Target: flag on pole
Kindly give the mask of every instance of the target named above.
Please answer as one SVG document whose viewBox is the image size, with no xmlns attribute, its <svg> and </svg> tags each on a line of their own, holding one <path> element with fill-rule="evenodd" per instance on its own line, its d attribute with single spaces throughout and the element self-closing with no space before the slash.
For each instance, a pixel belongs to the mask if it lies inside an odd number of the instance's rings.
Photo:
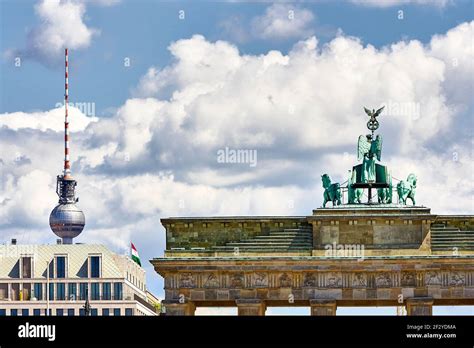
<svg viewBox="0 0 474 348">
<path fill-rule="evenodd" d="M 141 266 L 141 263 L 140 258 L 138 252 L 133 243 L 131 243 L 131 256 L 132 260 L 136 262 L 137 264 Z"/>
</svg>

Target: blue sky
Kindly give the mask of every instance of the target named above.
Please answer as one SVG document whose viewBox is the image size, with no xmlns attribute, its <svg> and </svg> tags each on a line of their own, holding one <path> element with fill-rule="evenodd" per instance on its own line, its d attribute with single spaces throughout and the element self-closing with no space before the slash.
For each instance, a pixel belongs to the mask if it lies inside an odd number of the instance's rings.
<svg viewBox="0 0 474 348">
<path fill-rule="evenodd" d="M 56 105 L 63 99 L 63 49 L 67 42 L 70 49 L 70 102 L 94 105 L 94 112 L 71 108 L 71 150 L 73 175 L 77 178 L 80 204 L 86 215 L 87 226 L 77 242 L 103 243 L 118 252 L 126 252 L 132 239 L 144 260 L 163 255 L 164 233 L 159 218 L 172 216 L 259 215 L 307 215 L 322 203 L 321 173 L 329 173 L 334 181 L 345 182 L 348 169 L 356 162 L 355 146 L 358 136 L 366 131 L 362 106 L 394 105 L 416 108 L 404 115 L 387 106 L 380 130 L 384 137 L 383 161 L 392 169 L 394 177 L 405 178 L 411 172 L 418 174 L 418 201 L 437 213 L 474 214 L 472 64 L 473 2 L 441 0 L 325 1 L 290 3 L 251 2 L 72 0 L 26 1 L 0 0 L 0 139 L 1 189 L 0 234 L 5 241 L 15 236 L 22 243 L 52 243 L 55 239 L 48 226 L 48 215 L 55 204 L 54 181 L 62 165 L 62 109 Z M 258 150 L 258 165 L 217 163 L 215 151 L 226 147 Z M 163 282 L 147 264 L 148 287 L 159 296 L 163 296 Z M 288 11 L 294 11 L 294 19 L 288 21 Z M 458 195 L 453 205 L 452 191 Z M 123 65 L 128 57 L 131 66 Z"/>
<path fill-rule="evenodd" d="M 71 70 L 71 100 L 84 101 L 95 100 L 97 113 L 107 114 L 108 109 L 120 106 L 130 95 L 130 90 L 151 65 L 161 67 L 170 62 L 171 58 L 167 48 L 170 42 L 200 33 L 212 41 L 223 39 L 233 41 L 231 35 L 222 31 L 221 23 L 236 16 L 244 21 L 263 13 L 268 4 L 248 2 L 243 3 L 174 1 L 167 2 L 155 1 L 124 1 L 113 6 L 107 7 L 89 5 L 85 19 L 88 25 L 99 28 L 101 32 L 86 50 L 70 52 L 76 64 Z M 339 28 L 347 35 L 359 37 L 364 43 L 380 47 L 401 40 L 417 39 L 424 43 L 428 43 L 433 34 L 440 34 L 455 26 L 472 18 L 472 1 L 465 0 L 456 2 L 443 8 L 433 6 L 405 5 L 383 8 L 362 6 L 341 1 L 321 1 L 305 3 L 303 7 L 315 13 L 315 32 L 322 44 L 332 39 Z M 56 69 L 63 69 L 61 64 L 55 69 L 34 61 L 26 61 L 22 69 L 16 68 L 8 58 L 1 61 L 1 89 L 0 112 L 31 111 L 50 108 L 58 102 L 58 95 L 47 86 L 55 86 L 63 79 Z M 35 1 L 24 0 L 18 1 L 1 0 L 2 28 L 0 49 L 21 48 L 25 43 L 26 32 L 39 22 L 34 11 Z M 286 40 L 250 40 L 237 45 L 243 54 L 261 54 L 274 49 L 287 52 L 294 43 L 294 39 Z M 131 66 L 126 68 L 122 65 L 125 57 L 131 57 Z M 397 18 L 399 9 L 405 11 L 403 22 Z M 180 20 L 178 16 L 180 10 L 185 10 L 186 20 Z"/>
</svg>

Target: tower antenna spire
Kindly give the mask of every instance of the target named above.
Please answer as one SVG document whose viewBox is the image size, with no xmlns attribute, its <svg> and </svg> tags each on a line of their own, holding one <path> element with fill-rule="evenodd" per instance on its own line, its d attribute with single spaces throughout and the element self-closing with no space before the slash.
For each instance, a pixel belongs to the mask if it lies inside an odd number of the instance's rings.
<svg viewBox="0 0 474 348">
<path fill-rule="evenodd" d="M 69 150 L 69 122 L 68 117 L 69 85 L 68 80 L 69 76 L 68 69 L 68 49 L 65 47 L 65 91 L 64 95 L 65 113 L 64 125 L 65 129 L 64 140 L 64 166 L 63 175 L 57 175 L 56 192 L 59 198 L 59 202 L 50 215 L 50 226 L 53 232 L 62 239 L 62 244 L 72 244 L 74 238 L 78 236 L 82 231 L 85 225 L 85 218 L 83 213 L 76 205 L 78 199 L 75 195 L 75 189 L 77 182 L 71 177 Z"/>
<path fill-rule="evenodd" d="M 64 137 L 65 144 L 64 151 L 65 149 L 64 166 L 64 178 L 71 178 L 70 162 L 69 153 L 69 132 L 68 109 L 68 75 L 69 77 L 68 68 L 68 48 L 65 48 L 65 92 L 64 96 L 65 112 L 65 119 L 64 123 L 65 129 L 65 139 Z"/>
</svg>

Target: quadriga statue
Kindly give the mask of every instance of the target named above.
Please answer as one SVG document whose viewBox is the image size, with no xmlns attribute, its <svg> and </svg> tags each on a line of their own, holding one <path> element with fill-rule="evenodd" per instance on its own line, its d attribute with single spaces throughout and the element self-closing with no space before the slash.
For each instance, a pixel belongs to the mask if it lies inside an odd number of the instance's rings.
<svg viewBox="0 0 474 348">
<path fill-rule="evenodd" d="M 323 196 L 324 200 L 323 205 L 324 208 L 326 204 L 330 200 L 333 204 L 333 206 L 340 205 L 341 205 L 341 191 L 340 184 L 338 183 L 331 183 L 331 180 L 328 174 L 324 174 L 323 176 L 322 174 L 322 182 L 324 190 Z"/>
<path fill-rule="evenodd" d="M 378 203 L 388 204 L 392 203 L 392 190 L 393 190 L 391 174 L 389 173 L 387 174 L 389 187 L 387 188 L 379 188 L 377 189 Z"/>
<path fill-rule="evenodd" d="M 363 195 L 363 189 L 359 188 L 354 188 L 352 185 L 356 182 L 355 171 L 353 171 L 351 175 L 349 177 L 347 186 L 348 190 L 348 203 L 351 204 L 361 203 L 361 199 Z"/>
<path fill-rule="evenodd" d="M 397 184 L 397 190 L 399 198 L 399 203 L 402 204 L 406 205 L 408 197 L 409 198 L 413 201 L 412 202 L 414 206 L 416 204 L 415 200 L 416 186 L 417 182 L 417 178 L 415 174 L 411 173 L 412 174 L 409 174 L 406 181 L 402 180 Z"/>
</svg>

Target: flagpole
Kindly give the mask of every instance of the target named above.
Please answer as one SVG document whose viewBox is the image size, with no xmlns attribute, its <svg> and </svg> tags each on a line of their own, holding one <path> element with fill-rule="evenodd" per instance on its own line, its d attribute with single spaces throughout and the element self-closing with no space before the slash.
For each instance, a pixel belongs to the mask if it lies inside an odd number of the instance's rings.
<svg viewBox="0 0 474 348">
<path fill-rule="evenodd" d="M 47 307 L 47 311 L 46 316 L 49 316 L 50 308 L 50 302 L 49 294 L 50 290 L 49 289 L 50 285 L 49 281 L 50 275 L 49 276 L 50 261 L 48 261 L 46 262 L 47 266 L 47 286 L 46 291 Z"/>
</svg>

